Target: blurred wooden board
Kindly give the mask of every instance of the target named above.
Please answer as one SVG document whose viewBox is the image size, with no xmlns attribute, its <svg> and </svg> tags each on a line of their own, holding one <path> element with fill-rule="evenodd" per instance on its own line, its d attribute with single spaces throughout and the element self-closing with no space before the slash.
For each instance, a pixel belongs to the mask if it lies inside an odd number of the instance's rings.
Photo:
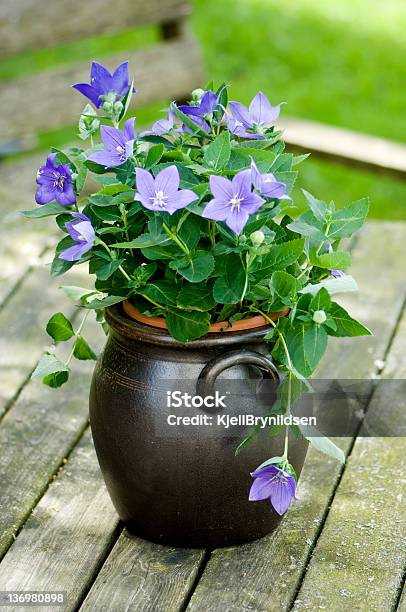
<svg viewBox="0 0 406 612">
<path fill-rule="evenodd" d="M 391 175 L 397 178 L 406 179 L 406 145 L 369 135 L 298 118 L 284 118 L 277 125 L 284 130 L 283 140 L 289 145 L 301 152 L 310 152 L 316 156 L 344 163 L 367 170 Z"/>
<path fill-rule="evenodd" d="M 146 24 L 161 24 L 186 17 L 191 12 L 188 0 L 117 0 L 113 3 L 109 0 L 60 0 L 56 2 L 52 0 L 3 0 L 0 6 L 0 55 L 7 55 L 37 48 L 46 47 L 105 33 L 112 33 Z"/>
</svg>

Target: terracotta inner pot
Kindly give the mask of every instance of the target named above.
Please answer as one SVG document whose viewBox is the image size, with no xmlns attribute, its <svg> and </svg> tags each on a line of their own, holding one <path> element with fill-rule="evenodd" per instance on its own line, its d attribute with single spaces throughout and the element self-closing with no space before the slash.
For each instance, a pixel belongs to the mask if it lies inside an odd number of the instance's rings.
<svg viewBox="0 0 406 612">
<path fill-rule="evenodd" d="M 209 333 L 230 332 L 241 331 L 265 326 L 269 324 L 267 320 L 262 315 L 258 315 L 233 322 L 223 321 L 212 324 L 209 329 Z M 130 301 L 126 300 L 123 303 L 123 308 L 125 312 L 131 319 L 156 328 L 167 329 L 166 321 L 164 317 L 154 317 L 143 315 Z M 279 318 L 288 314 L 289 308 L 282 311 L 273 313 L 268 313 L 269 318 L 273 321 L 279 320 Z"/>
</svg>

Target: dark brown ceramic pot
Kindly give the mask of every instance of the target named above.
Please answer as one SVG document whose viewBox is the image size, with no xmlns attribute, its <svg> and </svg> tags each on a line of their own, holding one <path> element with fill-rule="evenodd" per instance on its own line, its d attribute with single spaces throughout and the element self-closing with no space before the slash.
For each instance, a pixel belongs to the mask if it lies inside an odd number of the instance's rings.
<svg viewBox="0 0 406 612">
<path fill-rule="evenodd" d="M 90 395 L 90 421 L 99 462 L 110 495 L 120 517 L 133 532 L 154 542 L 187 547 L 216 547 L 237 544 L 258 538 L 273 530 L 281 520 L 268 501 L 248 502 L 248 494 L 252 481 L 250 473 L 267 458 L 282 454 L 283 436 L 270 437 L 268 429 L 263 430 L 235 457 L 235 447 L 253 427 L 233 428 L 233 433 L 217 424 L 217 414 L 226 413 L 231 416 L 242 414 L 265 415 L 269 410 L 269 400 L 265 407 L 251 387 L 264 384 L 264 379 L 278 379 L 278 373 L 267 352 L 267 346 L 262 339 L 269 329 L 265 326 L 251 331 L 212 334 L 186 344 L 176 341 L 165 330 L 152 328 L 129 319 L 119 305 L 107 309 L 106 318 L 110 326 L 110 332 L 105 349 L 95 368 Z M 198 394 L 203 395 L 214 389 L 216 384 L 247 385 L 247 390 L 239 393 L 238 402 L 224 408 L 185 407 L 175 409 L 167 406 L 167 390 L 182 386 L 186 381 L 191 381 Z M 304 440 L 291 439 L 288 456 L 299 476 L 308 449 Z M 173 427 L 168 425 L 168 415 L 212 418 L 214 426 Z"/>
</svg>

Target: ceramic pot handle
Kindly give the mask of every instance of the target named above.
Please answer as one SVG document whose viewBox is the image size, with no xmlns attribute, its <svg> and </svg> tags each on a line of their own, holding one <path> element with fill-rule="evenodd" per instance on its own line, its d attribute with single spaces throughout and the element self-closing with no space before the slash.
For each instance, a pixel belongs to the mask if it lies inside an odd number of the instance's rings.
<svg viewBox="0 0 406 612">
<path fill-rule="evenodd" d="M 202 396 L 211 395 L 213 391 L 214 384 L 218 376 L 225 370 L 236 365 L 246 364 L 256 366 L 267 374 L 267 378 L 279 381 L 280 379 L 278 371 L 272 359 L 256 351 L 244 350 L 235 350 L 216 357 L 208 362 L 202 370 L 197 381 L 196 388 L 198 395 Z M 219 412 L 217 408 L 211 409 L 205 407 L 204 410 L 208 412 Z"/>
</svg>

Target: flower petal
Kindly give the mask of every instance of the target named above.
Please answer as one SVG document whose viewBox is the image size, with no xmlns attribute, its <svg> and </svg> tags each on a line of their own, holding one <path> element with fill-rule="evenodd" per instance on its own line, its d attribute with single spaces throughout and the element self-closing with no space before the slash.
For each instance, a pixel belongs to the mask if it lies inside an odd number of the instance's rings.
<svg viewBox="0 0 406 612">
<path fill-rule="evenodd" d="M 180 179 L 178 170 L 176 166 L 172 165 L 162 170 L 156 175 L 155 180 L 155 190 L 164 192 L 165 197 L 176 193 L 179 188 Z"/>
<path fill-rule="evenodd" d="M 222 176 L 210 175 L 210 186 L 211 192 L 216 199 L 221 199 L 228 204 L 234 195 L 233 185 L 231 181 Z"/>
<path fill-rule="evenodd" d="M 125 144 L 126 140 L 123 133 L 119 130 L 110 126 L 103 125 L 100 129 L 102 141 L 106 149 L 116 151 L 118 146 L 125 150 Z"/>
<path fill-rule="evenodd" d="M 202 213 L 202 217 L 214 220 L 221 221 L 225 221 L 230 213 L 230 205 L 222 199 L 215 198 L 207 203 Z"/>
<path fill-rule="evenodd" d="M 240 172 L 235 175 L 232 180 L 232 185 L 233 195 L 237 194 L 241 198 L 246 198 L 250 195 L 252 182 L 251 177 L 251 170 L 247 169 Z"/>
<path fill-rule="evenodd" d="M 55 199 L 55 190 L 50 187 L 49 183 L 45 183 L 40 185 L 37 190 L 35 194 L 35 199 L 38 205 L 43 205 L 49 203 Z"/>
<path fill-rule="evenodd" d="M 99 89 L 89 84 L 85 83 L 79 83 L 71 86 L 77 90 L 86 97 L 98 108 L 99 108 L 101 104 L 101 100 L 99 99 L 100 93 Z"/>
<path fill-rule="evenodd" d="M 153 176 L 147 171 L 141 168 L 136 168 L 136 188 L 138 193 L 136 194 L 134 199 L 138 200 L 142 202 L 144 206 L 149 207 L 143 202 L 148 199 L 155 196 L 155 182 Z"/>
<path fill-rule="evenodd" d="M 119 154 L 109 151 L 106 150 L 102 151 L 97 151 L 91 155 L 88 159 L 93 162 L 109 168 L 111 167 L 115 167 L 120 165 L 124 162 Z"/>
<path fill-rule="evenodd" d="M 134 126 L 136 118 L 134 117 L 133 117 L 128 119 L 125 123 L 124 128 L 124 139 L 126 142 L 135 139 L 135 131 Z"/>
<path fill-rule="evenodd" d="M 79 236 L 82 236 L 85 240 L 85 242 L 93 244 L 95 237 L 95 232 L 92 225 L 89 221 L 80 221 L 75 224 L 75 229 Z"/>
<path fill-rule="evenodd" d="M 252 123 L 249 112 L 246 106 L 238 102 L 232 101 L 229 104 L 232 116 L 238 121 L 246 128 L 252 127 Z"/>
<path fill-rule="evenodd" d="M 166 208 L 170 213 L 174 212 L 185 207 L 192 202 L 198 199 L 198 197 L 193 191 L 186 189 L 177 191 L 175 194 L 168 196 L 166 203 Z"/>
<path fill-rule="evenodd" d="M 65 182 L 65 186 L 63 192 L 58 189 L 55 190 L 55 200 L 60 204 L 66 206 L 76 203 L 76 196 L 73 187 L 72 182 Z"/>
<path fill-rule="evenodd" d="M 290 505 L 294 497 L 295 493 L 292 494 L 292 483 L 288 481 L 279 481 L 274 481 L 270 498 L 271 503 L 278 514 L 282 515 L 286 512 Z M 293 477 L 289 477 L 293 479 L 294 481 Z"/>
<path fill-rule="evenodd" d="M 92 244 L 84 242 L 83 243 L 72 246 L 60 253 L 59 258 L 68 261 L 76 261 L 80 260 L 82 256 L 92 248 Z"/>
<path fill-rule="evenodd" d="M 258 501 L 263 500 L 269 498 L 272 492 L 272 484 L 268 478 L 256 478 L 253 483 L 250 489 L 249 496 L 249 501 Z"/>
<path fill-rule="evenodd" d="M 272 108 L 270 103 L 266 96 L 262 92 L 258 92 L 251 102 L 249 106 L 249 112 L 250 118 L 252 123 L 257 124 L 262 124 L 266 123 L 268 119 L 272 116 Z"/>
<path fill-rule="evenodd" d="M 234 208 L 234 210 L 230 210 L 230 213 L 226 219 L 226 223 L 231 230 L 238 235 L 239 235 L 247 223 L 249 219 L 249 213 L 243 208 L 240 209 Z"/>
<path fill-rule="evenodd" d="M 112 76 L 110 72 L 102 65 L 97 62 L 92 62 L 90 77 L 90 84 L 99 88 L 102 92 L 106 94 L 113 89 L 112 84 Z"/>
<path fill-rule="evenodd" d="M 112 79 L 114 86 L 114 91 L 121 96 L 124 96 L 127 92 L 130 85 L 129 80 L 128 65 L 128 61 L 125 61 L 116 68 L 113 74 Z"/>
<path fill-rule="evenodd" d="M 255 213 L 266 201 L 258 195 L 254 193 L 250 193 L 247 197 L 245 197 L 241 204 L 242 209 L 249 214 Z"/>
</svg>

